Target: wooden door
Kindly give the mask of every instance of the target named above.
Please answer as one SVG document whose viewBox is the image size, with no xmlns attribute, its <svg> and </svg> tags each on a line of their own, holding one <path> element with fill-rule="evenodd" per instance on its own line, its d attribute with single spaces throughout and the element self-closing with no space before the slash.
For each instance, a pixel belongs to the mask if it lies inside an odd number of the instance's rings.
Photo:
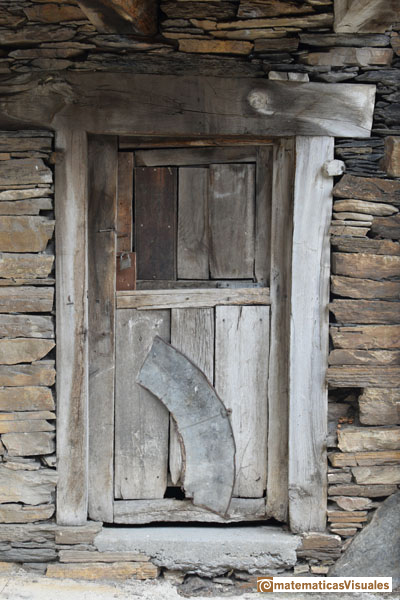
<svg viewBox="0 0 400 600">
<path fill-rule="evenodd" d="M 267 483 L 267 402 L 270 312 L 268 288 L 269 276 L 269 186 L 270 149 L 243 148 L 203 149 L 194 150 L 158 150 L 119 154 L 118 249 L 130 253 L 134 248 L 136 261 L 136 290 L 117 290 L 115 370 L 115 394 L 114 521 L 122 523 L 141 523 L 155 521 L 230 521 L 264 519 Z M 197 366 L 213 386 L 229 413 L 236 449 L 234 459 L 236 471 L 229 510 L 225 516 L 194 506 L 185 492 L 185 453 L 175 421 L 161 401 L 136 382 L 156 335 L 169 343 Z"/>
</svg>

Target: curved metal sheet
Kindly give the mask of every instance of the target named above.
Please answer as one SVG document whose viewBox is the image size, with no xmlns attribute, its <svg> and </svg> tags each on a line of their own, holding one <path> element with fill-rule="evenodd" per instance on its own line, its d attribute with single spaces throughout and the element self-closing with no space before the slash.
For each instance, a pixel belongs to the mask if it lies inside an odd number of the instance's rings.
<svg viewBox="0 0 400 600">
<path fill-rule="evenodd" d="M 235 477 L 235 442 L 227 410 L 215 390 L 201 370 L 185 356 L 160 338 L 156 337 L 136 380 L 140 385 L 147 389 L 163 402 L 175 419 L 183 446 L 184 473 L 183 482 L 186 497 L 192 498 L 193 504 L 210 510 L 221 515 L 226 515 L 231 500 Z"/>
</svg>

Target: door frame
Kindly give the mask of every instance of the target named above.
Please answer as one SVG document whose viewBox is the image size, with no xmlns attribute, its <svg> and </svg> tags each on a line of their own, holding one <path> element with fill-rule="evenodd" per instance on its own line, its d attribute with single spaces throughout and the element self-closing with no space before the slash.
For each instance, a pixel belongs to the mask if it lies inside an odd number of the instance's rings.
<svg viewBox="0 0 400 600">
<path fill-rule="evenodd" d="M 270 501 L 272 514 L 281 519 L 288 512 L 292 532 L 325 530 L 326 519 L 326 451 L 327 389 L 325 381 L 328 351 L 329 241 L 332 196 L 332 178 L 324 175 L 323 162 L 333 159 L 333 137 L 370 137 L 376 86 L 366 85 L 309 83 L 226 78 L 98 73 L 76 73 L 72 72 L 23 75 L 10 76 L 0 88 L 0 128 L 43 127 L 56 131 L 55 177 L 56 253 L 57 399 L 57 444 L 59 483 L 57 489 L 57 523 L 65 525 L 83 525 L 88 520 L 89 464 L 88 251 L 88 135 L 167 136 L 177 138 L 207 139 L 212 145 L 229 138 L 229 144 L 263 141 L 267 135 L 277 138 L 273 179 L 272 232 L 275 253 L 272 257 L 271 299 L 276 306 L 270 335 L 279 334 L 271 353 L 275 362 L 274 401 L 270 403 L 270 434 L 275 440 L 276 451 L 269 456 L 269 475 L 280 490 Z M 288 245 L 287 228 L 291 211 L 293 216 L 293 232 Z M 282 455 L 288 455 L 287 468 L 282 465 Z M 279 412 L 284 405 L 286 417 Z M 284 343 L 288 351 L 281 353 Z"/>
</svg>

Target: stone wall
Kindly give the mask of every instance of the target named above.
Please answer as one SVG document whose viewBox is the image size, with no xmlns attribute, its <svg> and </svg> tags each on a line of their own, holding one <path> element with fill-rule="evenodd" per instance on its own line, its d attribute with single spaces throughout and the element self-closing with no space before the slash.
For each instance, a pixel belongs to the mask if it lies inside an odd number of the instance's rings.
<svg viewBox="0 0 400 600">
<path fill-rule="evenodd" d="M 190 1 L 162 0 L 160 34 L 155 40 L 138 41 L 126 35 L 98 33 L 74 1 L 1 0 L 0 7 L 0 74 L 58 71 L 71 70 L 191 74 L 377 84 L 377 98 L 372 137 L 367 140 L 336 140 L 336 157 L 346 162 L 347 172 L 336 184 L 332 232 L 332 277 L 329 427 L 329 535 L 308 534 L 298 552 L 297 572 L 324 573 L 358 531 L 367 523 L 378 504 L 397 489 L 400 479 L 399 375 L 400 367 L 399 284 L 400 262 L 400 192 L 398 144 L 400 108 L 399 25 L 384 34 L 336 35 L 332 33 L 333 11 L 331 0 L 308 0 L 302 3 L 260 2 L 256 0 Z M 54 274 L 52 136 L 48 131 L 0 132 L 0 386 L 0 427 L 2 460 L 0 474 L 0 560 L 42 563 L 57 560 L 61 549 L 94 550 L 93 539 L 100 526 L 63 529 L 54 524 L 55 465 L 54 331 L 53 312 Z"/>
</svg>

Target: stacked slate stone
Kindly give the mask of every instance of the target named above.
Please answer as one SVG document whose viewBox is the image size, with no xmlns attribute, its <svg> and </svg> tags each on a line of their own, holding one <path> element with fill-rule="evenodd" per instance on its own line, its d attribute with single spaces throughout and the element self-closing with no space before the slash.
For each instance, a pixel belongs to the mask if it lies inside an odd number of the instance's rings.
<svg viewBox="0 0 400 600">
<path fill-rule="evenodd" d="M 53 173 L 49 166 L 53 141 L 51 133 L 40 131 L 21 131 L 17 132 L 0 132 L 0 384 L 0 450 L 2 457 L 0 468 L 0 521 L 4 523 L 27 523 L 48 519 L 53 515 L 56 479 L 55 464 L 55 403 L 52 386 L 55 380 L 54 359 L 52 353 L 55 343 L 53 310 L 54 290 L 53 266 L 54 254 Z"/>
</svg>

